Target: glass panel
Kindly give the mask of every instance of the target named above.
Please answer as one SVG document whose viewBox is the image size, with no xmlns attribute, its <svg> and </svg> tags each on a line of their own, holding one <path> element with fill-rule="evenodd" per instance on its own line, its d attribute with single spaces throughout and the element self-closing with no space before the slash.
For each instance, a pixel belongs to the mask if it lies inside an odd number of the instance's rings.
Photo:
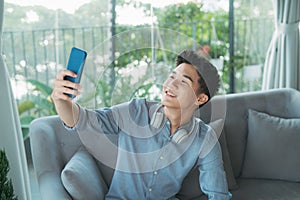
<svg viewBox="0 0 300 200">
<path fill-rule="evenodd" d="M 62 1 L 54 0 L 50 1 L 34 0 L 23 1 L 15 0 L 5 0 L 4 32 L 3 37 L 3 53 L 11 78 L 12 85 L 19 108 L 21 122 L 25 140 L 28 135 L 28 124 L 35 118 L 43 116 L 56 114 L 55 110 L 50 98 L 53 81 L 57 72 L 65 68 L 71 48 L 75 46 L 88 51 L 88 57 L 85 67 L 82 82 L 84 89 L 83 93 L 77 100 L 81 105 L 91 108 L 109 106 L 126 101 L 134 97 L 143 97 L 159 101 L 161 86 L 166 76 L 173 67 L 176 53 L 184 49 L 194 49 L 209 59 L 218 69 L 223 81 L 223 92 L 229 92 L 229 42 L 228 1 L 216 0 L 181 1 L 143 0 L 80 0 Z M 235 0 L 234 72 L 236 92 L 260 90 L 264 59 L 273 31 L 272 5 L 271 0 L 262 1 L 254 0 Z"/>
<path fill-rule="evenodd" d="M 33 0 L 24 1 L 12 0 L 5 1 L 4 30 L 2 38 L 3 44 L 2 48 L 5 61 L 11 77 L 11 81 L 18 106 L 25 146 L 26 154 L 29 166 L 30 181 L 32 193 L 32 199 L 41 199 L 39 194 L 34 172 L 33 172 L 30 148 L 30 141 L 28 138 L 28 127 L 30 122 L 37 117 L 56 114 L 55 110 L 50 98 L 54 78 L 58 71 L 64 69 L 69 56 L 70 50 L 74 46 L 84 49 L 90 52 L 98 45 L 102 43 L 108 38 L 108 20 L 110 16 L 108 9 L 109 0 L 83 0 L 61 1 L 55 0 L 51 1 Z"/>
<path fill-rule="evenodd" d="M 273 5 L 271 0 L 264 1 L 254 0 L 249 1 L 241 0 L 235 0 L 235 31 L 235 47 L 234 65 L 235 69 L 235 92 L 240 92 L 261 90 L 263 71 L 263 67 L 267 50 L 274 30 Z"/>
<path fill-rule="evenodd" d="M 181 3 L 172 1 L 129 0 L 123 1 L 107 0 L 65 1 L 62 6 L 60 2 L 30 1 L 22 1 L 10 0 L 5 2 L 5 14 L 3 40 L 3 52 L 10 74 L 18 104 L 27 103 L 23 110 L 21 117 L 25 124 L 36 117 L 55 114 L 53 106 L 49 100 L 49 94 L 55 74 L 60 70 L 65 68 L 71 47 L 75 46 L 84 49 L 88 52 L 88 58 L 82 82 L 85 88 L 84 93 L 78 100 L 81 104 L 90 108 L 108 106 L 128 100 L 133 97 L 147 97 L 153 99 L 159 99 L 160 87 L 166 74 L 173 66 L 176 53 L 185 48 L 194 49 L 207 56 L 217 67 L 223 80 L 223 88 L 225 92 L 229 91 L 229 79 L 228 50 L 229 46 L 228 15 L 228 1 L 194 1 Z M 265 56 L 273 32 L 272 7 L 271 0 L 261 2 L 256 0 L 249 1 L 235 0 L 235 52 L 234 60 L 236 92 L 259 90 L 261 86 L 262 68 Z M 114 6 L 116 13 L 112 13 Z"/>
</svg>

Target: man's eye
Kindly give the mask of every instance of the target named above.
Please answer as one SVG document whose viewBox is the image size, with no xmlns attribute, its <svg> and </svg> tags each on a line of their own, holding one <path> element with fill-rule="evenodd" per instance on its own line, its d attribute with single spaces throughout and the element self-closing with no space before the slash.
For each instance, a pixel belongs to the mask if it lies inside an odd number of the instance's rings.
<svg viewBox="0 0 300 200">
<path fill-rule="evenodd" d="M 188 80 L 183 79 L 181 82 L 187 85 L 189 85 L 190 84 Z"/>
<path fill-rule="evenodd" d="M 174 79 L 174 76 L 172 75 L 169 76 L 171 77 L 169 78 Z"/>
</svg>

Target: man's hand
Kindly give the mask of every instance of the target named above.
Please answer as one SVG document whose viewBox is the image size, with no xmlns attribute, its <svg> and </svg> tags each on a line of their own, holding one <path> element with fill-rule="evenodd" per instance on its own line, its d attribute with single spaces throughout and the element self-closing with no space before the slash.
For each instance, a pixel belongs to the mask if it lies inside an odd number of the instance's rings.
<svg viewBox="0 0 300 200">
<path fill-rule="evenodd" d="M 78 83 L 74 83 L 70 81 L 64 79 L 65 76 L 68 76 L 76 78 L 78 76 L 73 72 L 68 70 L 64 70 L 59 73 L 58 73 L 54 82 L 54 85 L 53 90 L 51 96 L 53 100 L 54 101 L 63 100 L 70 101 L 73 99 L 66 94 L 72 94 L 76 96 L 77 96 L 81 93 L 78 91 L 82 88 L 81 87 Z"/>
<path fill-rule="evenodd" d="M 74 83 L 70 81 L 64 79 L 65 76 L 70 76 L 75 78 L 77 76 L 74 72 L 67 70 L 63 70 L 57 74 L 54 84 L 53 90 L 51 96 L 53 101 L 55 105 L 56 110 L 61 119 L 67 126 L 72 127 L 77 123 L 79 116 L 79 107 L 71 101 L 73 99 L 66 94 L 72 94 L 77 96 L 81 93 L 78 91 L 82 88 L 81 87 L 78 83 Z"/>
</svg>

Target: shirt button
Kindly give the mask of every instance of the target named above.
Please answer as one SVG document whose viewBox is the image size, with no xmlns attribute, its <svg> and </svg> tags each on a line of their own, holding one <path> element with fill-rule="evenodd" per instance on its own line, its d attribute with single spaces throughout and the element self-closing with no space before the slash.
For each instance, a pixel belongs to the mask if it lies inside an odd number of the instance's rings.
<svg viewBox="0 0 300 200">
<path fill-rule="evenodd" d="M 156 175 L 159 173 L 156 171 L 153 172 L 155 176 Z"/>
<path fill-rule="evenodd" d="M 149 188 L 149 192 L 153 191 L 152 190 L 152 188 Z"/>
<path fill-rule="evenodd" d="M 160 160 L 163 160 L 165 158 L 162 156 L 160 156 Z"/>
</svg>

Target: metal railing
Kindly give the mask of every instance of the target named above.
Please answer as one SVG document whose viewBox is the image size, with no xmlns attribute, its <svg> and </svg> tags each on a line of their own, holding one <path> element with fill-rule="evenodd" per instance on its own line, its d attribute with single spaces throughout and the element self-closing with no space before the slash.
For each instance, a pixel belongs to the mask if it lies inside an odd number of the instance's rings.
<svg viewBox="0 0 300 200">
<path fill-rule="evenodd" d="M 28 86 L 26 79 L 34 79 L 42 82 L 48 85 L 51 85 L 56 73 L 65 67 L 72 46 L 76 46 L 92 52 L 95 48 L 101 54 L 107 54 L 109 46 L 101 45 L 101 49 L 98 44 L 104 44 L 109 38 L 108 34 L 110 27 L 104 26 L 86 27 L 22 31 L 4 31 L 2 36 L 3 44 L 3 54 L 12 80 L 17 99 L 26 98 L 27 92 L 22 93 Z M 265 55 L 273 32 L 273 23 L 271 19 L 267 19 L 253 20 L 250 19 L 246 20 L 235 20 L 235 55 L 237 56 L 236 63 L 237 68 L 236 73 L 237 78 L 242 81 L 236 83 L 237 92 L 241 91 L 254 90 L 259 89 L 259 83 L 252 87 L 247 86 L 249 80 L 244 79 L 245 73 L 242 66 L 255 64 L 260 65 L 264 62 Z M 201 45 L 207 45 L 212 47 L 214 43 L 222 42 L 222 44 L 228 47 L 228 21 L 200 21 L 196 23 L 189 23 L 178 25 L 170 25 L 170 27 L 161 27 L 171 29 L 179 34 L 185 34 L 190 33 L 189 37 Z M 120 34 L 125 31 L 142 27 L 132 27 L 118 26 L 115 33 Z M 214 55 L 218 54 L 218 47 L 211 52 Z M 260 77 L 256 77 L 254 81 L 259 82 Z M 196 48 L 196 44 L 192 44 L 192 48 Z M 124 39 L 124 43 L 131 42 Z M 222 55 L 226 62 L 226 55 Z M 94 63 L 96 72 L 97 65 Z M 178 42 L 173 41 L 174 45 Z M 225 82 L 228 81 L 225 76 Z"/>
</svg>

